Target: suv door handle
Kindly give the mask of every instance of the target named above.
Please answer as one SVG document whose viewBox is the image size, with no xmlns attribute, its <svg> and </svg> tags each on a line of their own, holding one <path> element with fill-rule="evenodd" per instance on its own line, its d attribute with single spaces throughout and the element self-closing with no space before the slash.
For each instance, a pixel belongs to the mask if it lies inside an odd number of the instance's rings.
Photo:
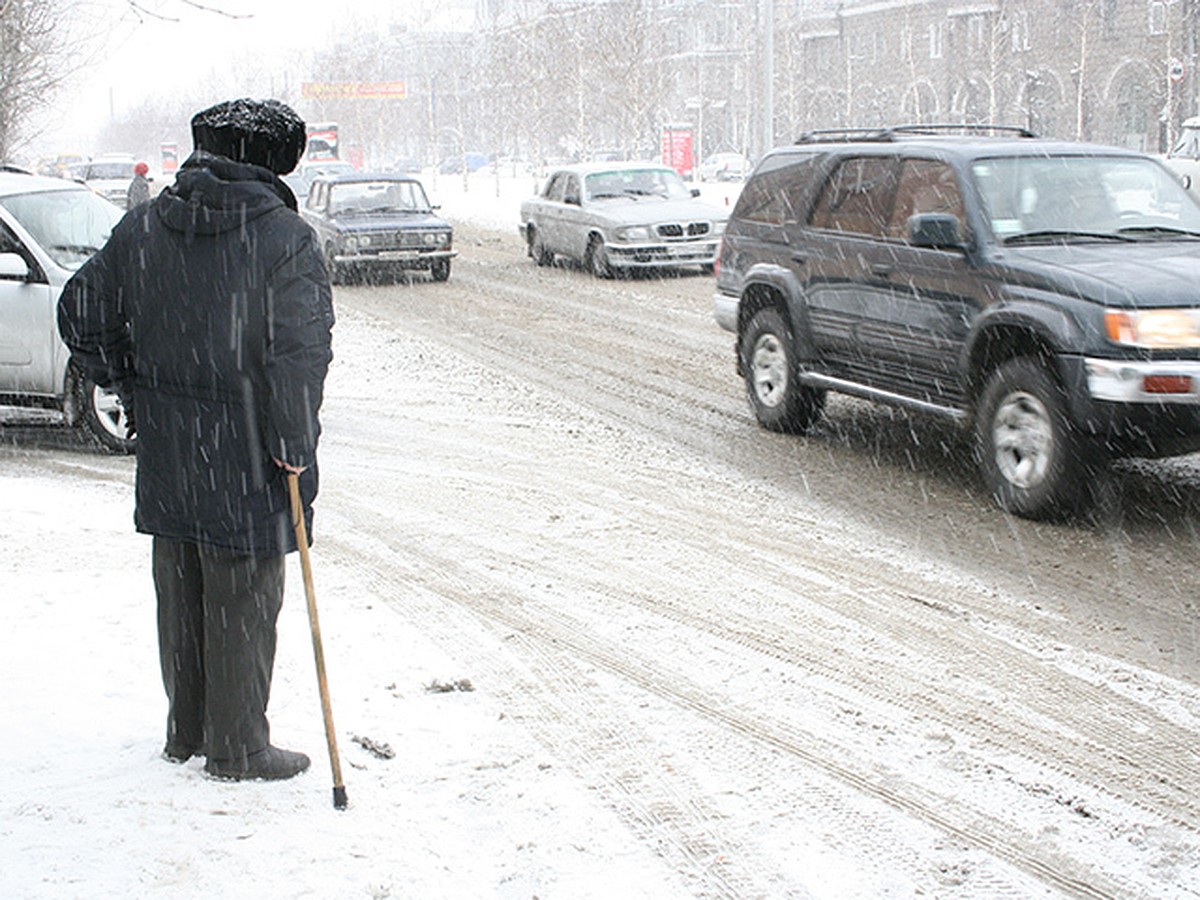
<svg viewBox="0 0 1200 900">
<path fill-rule="evenodd" d="M 893 267 L 889 264 L 878 263 L 870 265 L 870 270 L 873 275 L 881 277 L 886 277 L 891 275 Z"/>
<path fill-rule="evenodd" d="M 807 254 L 799 252 L 795 252 L 791 254 L 791 259 L 798 264 L 804 265 L 807 261 Z"/>
</svg>

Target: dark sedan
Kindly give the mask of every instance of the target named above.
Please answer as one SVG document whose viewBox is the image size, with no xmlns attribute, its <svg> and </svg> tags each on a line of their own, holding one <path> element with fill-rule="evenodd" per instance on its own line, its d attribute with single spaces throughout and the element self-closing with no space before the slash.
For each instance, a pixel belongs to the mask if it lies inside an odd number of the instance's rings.
<svg viewBox="0 0 1200 900">
<path fill-rule="evenodd" d="M 406 269 L 428 270 L 434 281 L 445 281 L 449 278 L 451 262 L 456 253 L 452 248 L 452 226 L 433 211 L 420 181 L 403 175 L 355 173 L 320 177 L 313 182 L 302 212 L 303 217 L 315 229 L 332 282 L 337 283 L 349 274 L 357 276 L 374 275 Z"/>
</svg>

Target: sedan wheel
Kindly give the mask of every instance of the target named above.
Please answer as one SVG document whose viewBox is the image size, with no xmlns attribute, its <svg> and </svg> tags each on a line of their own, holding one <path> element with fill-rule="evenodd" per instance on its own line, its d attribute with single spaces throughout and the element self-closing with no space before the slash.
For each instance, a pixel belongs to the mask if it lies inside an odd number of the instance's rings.
<svg viewBox="0 0 1200 900">
<path fill-rule="evenodd" d="M 588 246 L 586 257 L 587 266 L 595 277 L 606 279 L 611 278 L 613 274 L 603 240 L 597 237 L 592 239 Z"/>
<path fill-rule="evenodd" d="M 547 249 L 538 232 L 534 229 L 530 242 L 530 254 L 536 265 L 544 267 L 552 264 L 553 260 L 553 254 Z"/>
<path fill-rule="evenodd" d="M 75 422 L 89 438 L 109 450 L 120 453 L 133 453 L 137 441 L 127 436 L 130 418 L 116 392 L 99 386 L 82 373 L 76 372 L 72 377 L 72 399 L 75 409 Z"/>
</svg>

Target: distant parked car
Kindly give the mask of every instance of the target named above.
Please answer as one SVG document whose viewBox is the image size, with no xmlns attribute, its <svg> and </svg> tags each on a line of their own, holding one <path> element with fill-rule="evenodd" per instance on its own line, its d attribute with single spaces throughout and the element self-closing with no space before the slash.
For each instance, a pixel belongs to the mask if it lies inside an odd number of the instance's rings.
<svg viewBox="0 0 1200 900">
<path fill-rule="evenodd" d="M 741 181 L 748 177 L 752 168 L 750 161 L 741 154 L 729 152 L 712 154 L 703 162 L 699 169 L 699 176 L 702 181 L 710 182 L 715 181 Z"/>
<path fill-rule="evenodd" d="M 302 211 L 303 218 L 315 229 L 331 280 L 338 282 L 347 274 L 375 274 L 402 269 L 427 269 L 435 282 L 449 279 L 452 258 L 457 254 L 452 248 L 452 225 L 434 212 L 419 181 L 406 175 L 356 173 L 318 177 L 313 183 Z"/>
<path fill-rule="evenodd" d="M 637 269 L 698 266 L 711 271 L 728 213 L 698 200 L 699 191 L 690 189 L 674 169 L 651 163 L 590 163 L 562 167 L 552 173 L 540 194 L 522 203 L 520 229 L 530 255 L 538 265 L 550 265 L 558 255 L 581 262 L 597 277 L 610 277 L 615 273 Z"/>
<path fill-rule="evenodd" d="M 462 174 L 465 168 L 468 173 L 472 173 L 489 164 L 489 158 L 487 154 L 476 152 L 468 152 L 464 154 L 452 155 L 443 160 L 438 170 L 442 174 Z"/>
<path fill-rule="evenodd" d="M 354 174 L 358 171 L 349 162 L 334 159 L 307 162 L 303 162 L 291 173 L 283 177 L 284 182 L 292 189 L 300 205 L 304 204 L 308 196 L 311 185 L 316 178 L 327 175 Z"/>
<path fill-rule="evenodd" d="M 1200 197 L 1200 117 L 1191 117 L 1182 123 L 1181 134 L 1167 156 L 1166 162 L 1181 178 L 1187 188 Z"/>
<path fill-rule="evenodd" d="M 128 155 L 114 155 L 101 156 L 72 168 L 75 177 L 101 196 L 123 209 L 126 204 L 127 193 L 134 176 L 135 157 Z"/>
<path fill-rule="evenodd" d="M 69 352 L 58 335 L 56 309 L 62 287 L 82 264 L 105 243 L 123 211 L 84 186 L 68 180 L 24 174 L 0 173 L 0 404 L 62 410 L 69 425 L 78 426 L 104 447 L 121 452 L 131 452 L 135 442 L 126 437 L 126 416 L 116 394 L 98 386 L 69 363 Z"/>
</svg>

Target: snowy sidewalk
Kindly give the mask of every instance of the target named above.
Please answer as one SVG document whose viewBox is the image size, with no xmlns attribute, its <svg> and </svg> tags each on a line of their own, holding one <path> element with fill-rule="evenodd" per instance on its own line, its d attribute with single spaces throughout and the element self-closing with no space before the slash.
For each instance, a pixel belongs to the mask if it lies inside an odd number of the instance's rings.
<svg viewBox="0 0 1200 900">
<path fill-rule="evenodd" d="M 322 553 L 319 502 L 313 565 L 349 810 L 332 809 L 331 783 L 298 558 L 291 556 L 270 711 L 274 742 L 312 755 L 313 769 L 289 782 L 232 784 L 207 779 L 199 759 L 178 767 L 160 759 L 166 708 L 158 673 L 148 538 L 132 531 L 132 460 L 74 451 L 0 447 L 0 541 L 6 550 L 0 569 L 0 677 L 7 686 L 3 706 L 6 739 L 0 749 L 0 836 L 7 862 L 0 870 L 0 897 L 254 897 L 571 898 L 682 896 L 669 871 L 550 757 L 490 698 L 486 689 L 431 692 L 433 682 L 451 685 L 472 678 L 470 659 L 451 658 Z M 348 360 L 362 325 L 346 318 L 337 329 L 338 352 Z M 335 369 L 326 406 L 335 407 L 354 378 Z M 392 747 L 391 760 L 370 753 L 355 737 Z"/>
</svg>

